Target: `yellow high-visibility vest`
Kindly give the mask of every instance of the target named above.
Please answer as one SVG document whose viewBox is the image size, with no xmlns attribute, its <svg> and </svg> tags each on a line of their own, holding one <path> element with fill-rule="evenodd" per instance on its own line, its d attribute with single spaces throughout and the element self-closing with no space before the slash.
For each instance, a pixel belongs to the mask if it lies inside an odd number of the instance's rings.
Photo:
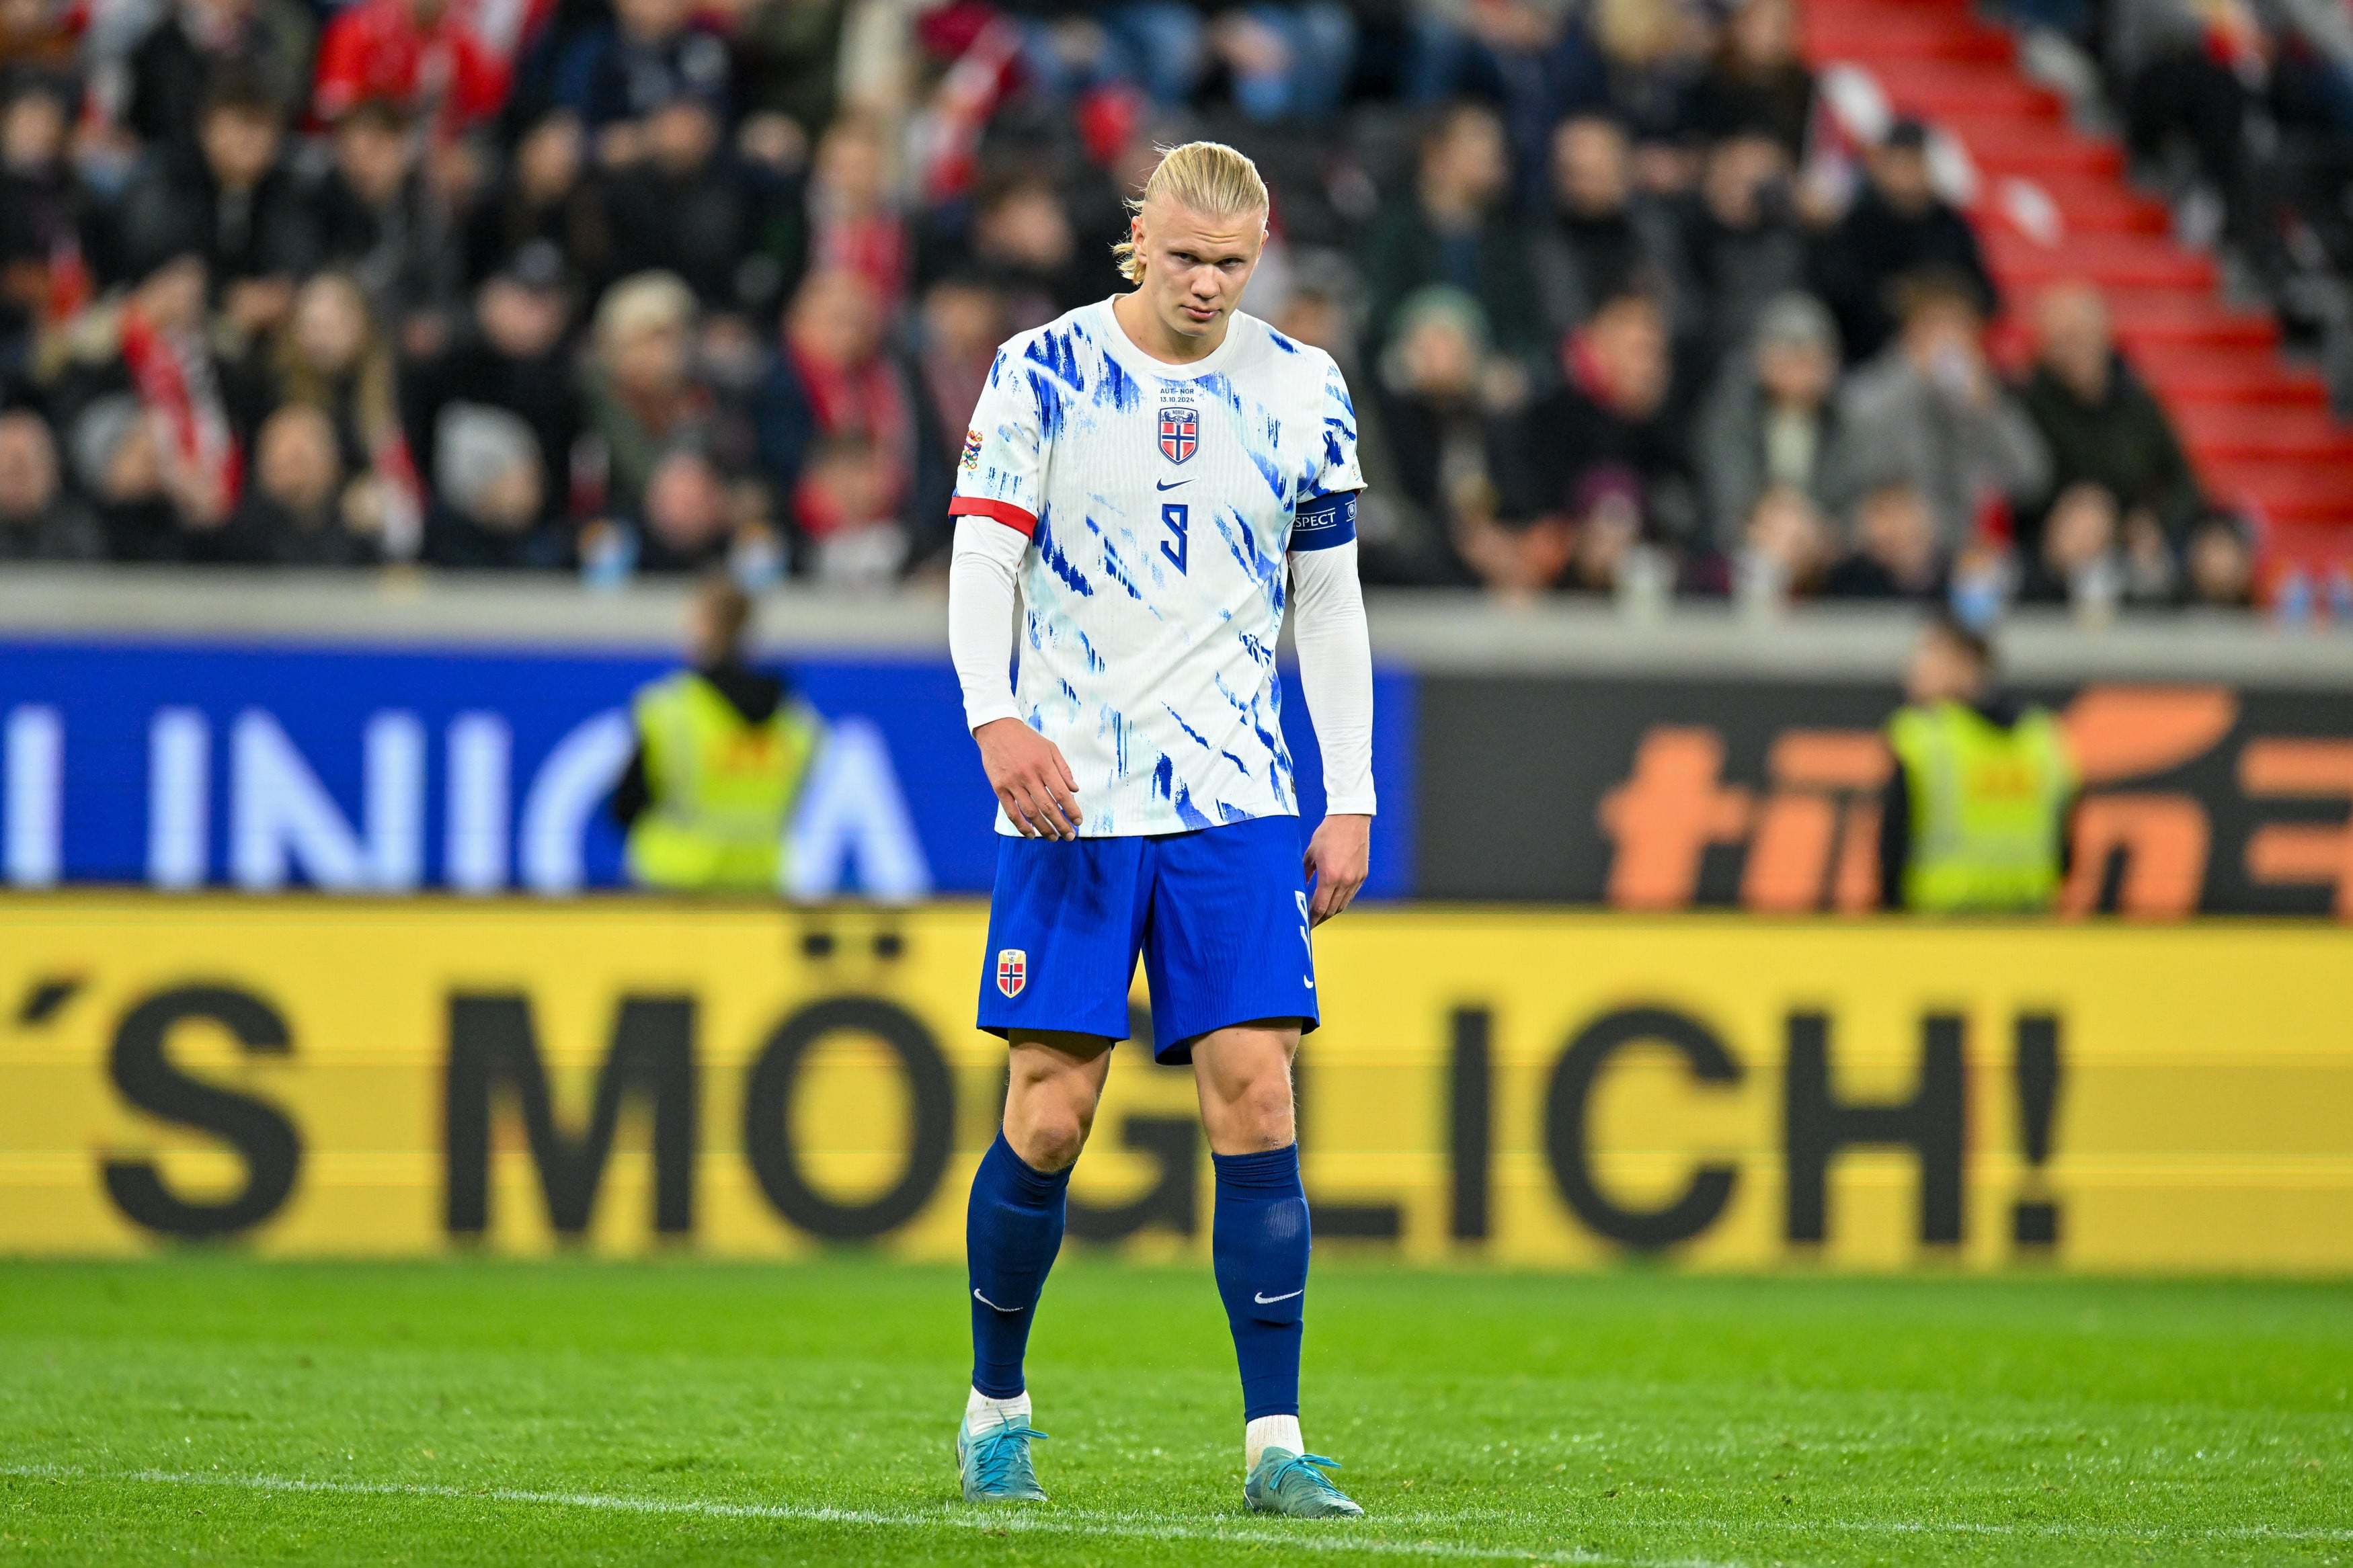
<svg viewBox="0 0 2353 1568">
<path fill-rule="evenodd" d="M 2061 888 L 2065 813 L 2077 779 L 2063 734 L 2048 710 L 2031 708 L 2009 728 L 1999 725 L 1967 705 L 1950 701 L 1900 710 L 1887 727 L 1890 745 L 1907 771 L 1912 850 L 1902 878 L 1906 908 L 1922 912 L 2031 912 L 2049 909 Z"/>
<path fill-rule="evenodd" d="M 783 837 L 793 806 L 822 734 L 822 721 L 804 706 L 787 700 L 762 723 L 751 724 L 709 681 L 688 670 L 641 689 L 634 702 L 634 716 L 643 747 L 650 805 L 628 831 L 626 859 L 634 880 L 649 887 L 687 891 L 775 891 L 783 870 Z"/>
</svg>

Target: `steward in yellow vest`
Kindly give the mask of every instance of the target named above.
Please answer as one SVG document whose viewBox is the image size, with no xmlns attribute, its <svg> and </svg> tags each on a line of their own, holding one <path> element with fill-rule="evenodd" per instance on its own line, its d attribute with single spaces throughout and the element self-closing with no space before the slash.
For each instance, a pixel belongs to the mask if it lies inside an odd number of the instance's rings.
<svg viewBox="0 0 2353 1568">
<path fill-rule="evenodd" d="M 2078 779 L 2063 731 L 2049 711 L 2035 706 L 2019 710 L 1986 697 L 1991 653 L 1983 638 L 1957 623 L 1939 620 L 1924 635 L 1906 679 L 1910 702 L 1891 719 L 1887 732 L 1896 768 L 1883 798 L 1881 846 L 1883 904 L 1924 913 L 2034 913 L 2050 910 L 2066 876 L 2068 816 Z"/>
<path fill-rule="evenodd" d="M 781 881 L 784 835 L 822 733 L 822 720 L 804 703 L 791 698 L 780 678 L 750 668 L 742 653 L 752 605 L 740 588 L 721 577 L 706 582 L 694 602 L 695 667 L 640 689 L 632 706 L 639 745 L 613 795 L 612 812 L 627 831 L 627 864 L 633 881 L 649 888 L 691 892 L 776 892 Z"/>
</svg>

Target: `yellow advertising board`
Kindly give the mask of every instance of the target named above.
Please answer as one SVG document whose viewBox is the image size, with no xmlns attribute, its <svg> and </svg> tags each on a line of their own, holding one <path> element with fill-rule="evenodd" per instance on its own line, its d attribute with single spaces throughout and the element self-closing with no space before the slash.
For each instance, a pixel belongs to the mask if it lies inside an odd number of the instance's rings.
<svg viewBox="0 0 2353 1568">
<path fill-rule="evenodd" d="M 2353 1269 L 2353 929 L 2314 923 L 2012 925 L 1415 909 L 1354 911 L 1317 934 L 1324 1024 L 1299 1063 L 1304 1161 L 1319 1240 L 1432 1259 L 1572 1267 L 1650 1252 L 1704 1267 L 2060 1267 L 2103 1270 Z M 615 900 L 572 903 L 54 895 L 0 899 L 0 1253 L 125 1253 L 206 1237 L 267 1255 L 683 1248 L 771 1257 L 858 1242 L 935 1259 L 960 1257 L 965 1184 L 1001 1104 L 1003 1047 L 970 1025 L 983 966 L 985 910 L 954 904 L 894 913 Z M 1071 1237 L 1151 1256 L 1207 1252 L 1211 1195 L 1188 1076 L 1124 1046 L 1072 1194 Z"/>
</svg>

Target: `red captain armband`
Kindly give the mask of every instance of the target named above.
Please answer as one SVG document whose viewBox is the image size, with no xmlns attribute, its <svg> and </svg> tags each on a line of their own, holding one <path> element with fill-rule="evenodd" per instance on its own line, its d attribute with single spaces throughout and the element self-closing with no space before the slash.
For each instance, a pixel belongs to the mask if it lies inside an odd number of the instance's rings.
<svg viewBox="0 0 2353 1568">
<path fill-rule="evenodd" d="M 989 518 L 1015 530 L 1026 537 L 1034 536 L 1037 521 L 1036 515 L 1011 503 L 988 498 L 960 496 L 952 497 L 948 509 L 949 516 L 969 515 Z"/>
</svg>

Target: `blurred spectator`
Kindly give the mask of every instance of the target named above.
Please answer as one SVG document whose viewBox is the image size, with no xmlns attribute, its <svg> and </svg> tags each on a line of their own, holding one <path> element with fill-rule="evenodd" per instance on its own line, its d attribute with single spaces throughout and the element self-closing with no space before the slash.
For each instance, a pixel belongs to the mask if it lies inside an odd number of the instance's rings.
<svg viewBox="0 0 2353 1568">
<path fill-rule="evenodd" d="M 1873 363 L 1854 374 L 1841 395 L 1841 410 L 1874 479 L 1902 479 L 1915 486 L 1929 506 L 1941 545 L 1952 551 L 1975 536 L 1989 509 L 2022 507 L 2043 495 L 2050 475 L 2050 458 L 2033 424 L 2008 395 L 1986 360 L 1976 290 L 1963 276 L 1926 272 L 1903 284 L 1902 333 Z"/>
<path fill-rule="evenodd" d="M 2105 7 L 2108 22 L 2106 63 L 2121 91 L 2127 142 L 2142 158 L 2162 160 L 2178 139 L 2187 145 L 2195 163 L 2197 184 L 2182 194 L 2181 227 L 2194 243 L 2210 244 L 2219 237 L 2227 217 L 2233 231 L 2243 235 L 2253 216 L 2244 200 L 2246 122 L 2254 89 L 2265 73 L 2272 45 L 2260 18 L 2245 0 L 2132 0 Z"/>
<path fill-rule="evenodd" d="M 1413 531 L 1384 549 L 1383 560 L 1389 572 L 1411 580 L 1443 582 L 1459 576 L 1454 541 L 1472 542 L 1493 581 L 1506 586 L 1525 576 L 1516 560 L 1522 541 L 1490 537 L 1503 521 L 1503 484 L 1513 465 L 1503 449 L 1515 434 L 1508 417 L 1524 399 L 1525 377 L 1514 363 L 1492 353 L 1482 313 L 1475 301 L 1459 289 L 1434 284 L 1408 300 L 1399 314 L 1396 339 L 1383 360 L 1375 397 L 1358 394 L 1360 450 L 1366 450 L 1361 419 L 1368 404 L 1376 406 L 1389 436 L 1387 458 L 1396 464 L 1398 490 L 1415 511 Z"/>
<path fill-rule="evenodd" d="M 435 481 L 439 501 L 427 525 L 426 556 L 437 565 L 484 568 L 554 567 L 565 563 L 567 552 L 559 531 L 546 525 L 547 500 L 543 490 L 543 459 L 529 425 L 509 410 L 454 402 L 441 409 L 435 430 Z"/>
<path fill-rule="evenodd" d="M 1584 24 L 1584 7 L 1568 0 L 1419 0 L 1415 6 L 1414 50 L 1406 82 L 1409 100 L 1421 106 L 1435 106 L 1460 96 L 1477 96 L 1501 103 L 1514 159 L 1530 193 L 1541 191 L 1552 129 L 1564 115 L 1604 103 L 1608 94 L 1600 55 Z"/>
<path fill-rule="evenodd" d="M 1010 330 L 1018 332 L 1042 324 L 1065 311 L 1103 298 L 1123 285 L 1109 268 L 1107 245 L 1098 257 L 1082 252 L 1065 208 L 1053 185 L 1041 175 L 1024 172 L 993 179 L 982 192 L 971 235 L 971 255 L 981 272 L 1007 300 Z"/>
<path fill-rule="evenodd" d="M 1560 586 L 1576 592 L 1615 593 L 1645 532 L 1642 487 L 1637 476 L 1613 464 L 1587 471 L 1572 501 L 1573 529 L 1564 577 L 1558 579 Z"/>
<path fill-rule="evenodd" d="M 1009 334 L 1003 299 L 996 290 L 973 277 L 958 275 L 937 281 L 924 293 L 919 322 L 918 366 L 936 458 L 949 466 L 959 460 L 964 437 L 998 347 Z"/>
<path fill-rule="evenodd" d="M 75 476 L 98 508 L 114 559 L 145 561 L 215 559 L 218 531 L 240 489 L 244 458 L 221 393 L 219 371 L 206 338 L 206 272 L 201 257 L 185 253 L 159 263 L 119 302 L 78 320 L 63 348 L 69 361 L 61 370 L 62 391 L 77 412 L 69 442 Z"/>
<path fill-rule="evenodd" d="M 106 538 L 94 516 L 62 489 L 57 447 L 46 421 L 32 410 L 17 409 L 0 415 L 0 560 L 85 561 L 102 559 L 106 552 Z"/>
<path fill-rule="evenodd" d="M 543 463 L 542 492 L 551 506 L 560 506 L 568 496 L 570 458 L 581 427 L 572 361 L 567 348 L 571 302 L 561 258 L 554 247 L 538 241 L 524 247 L 477 290 L 472 322 L 444 356 L 417 365 L 404 380 L 407 426 L 419 468 L 429 473 L 436 469 L 435 435 L 442 409 L 455 402 L 501 408 L 521 417 L 532 429 Z"/>
<path fill-rule="evenodd" d="M 733 516 L 728 487 L 709 458 L 691 446 L 678 446 L 659 456 L 647 484 L 641 513 L 645 526 L 639 568 L 654 572 L 693 572 L 724 563 L 729 551 Z"/>
<path fill-rule="evenodd" d="M 1825 589 L 1831 596 L 1846 598 L 1939 600 L 1945 592 L 1950 557 L 1939 542 L 1935 516 L 1919 489 L 1905 479 L 1878 484 L 1867 491 L 1856 507 L 1851 548 L 1831 572 Z"/>
<path fill-rule="evenodd" d="M 652 117 L 684 101 L 702 104 L 719 126 L 727 122 L 730 63 L 723 39 L 693 25 L 691 0 L 613 0 L 613 23 L 592 30 L 574 43 L 559 64 L 555 89 L 558 103 L 579 116 L 593 139 L 599 162 L 615 167 L 648 156 Z"/>
<path fill-rule="evenodd" d="M 2177 578 L 2172 551 L 2161 533 L 2145 517 L 2140 530 L 2127 531 L 2112 493 L 2097 484 L 2081 483 L 2062 490 L 2034 537 L 2021 542 L 2027 559 L 2019 597 L 2028 602 L 2069 602 L 2081 613 L 2099 618 L 2112 613 L 2119 603 L 2166 604 L 2176 596 Z"/>
<path fill-rule="evenodd" d="M 346 524 L 344 469 L 332 423 L 318 408 L 298 404 L 282 407 L 265 420 L 256 442 L 254 479 L 226 530 L 226 552 L 238 561 L 278 565 L 344 566 L 366 563 L 377 558 L 374 542 Z"/>
<path fill-rule="evenodd" d="M 1716 142 L 1704 157 L 1697 201 L 1687 209 L 1683 230 L 1683 277 L 1690 297 L 1684 318 L 1712 363 L 1748 342 L 1767 301 L 1802 286 L 1806 268 L 1806 239 L 1798 224 L 1788 184 L 1786 161 L 1775 142 L 1755 132 L 1741 132 Z"/>
<path fill-rule="evenodd" d="M 2255 551 L 2236 521 L 2209 519 L 2166 415 L 2121 357 L 2093 291 L 2053 289 L 2037 308 L 2035 365 L 2007 402 L 1977 340 L 1994 297 L 1968 222 L 1938 198 L 1925 126 L 1893 125 L 1846 216 L 1829 225 L 1830 181 L 1795 197 L 1817 87 L 1798 51 L 1798 0 L 1027 0 L 902 6 L 848 0 L 0 0 L 0 408 L 37 408 L 96 539 L 134 559 L 469 563 L 583 569 L 593 580 L 723 562 L 752 585 L 785 568 L 850 589 L 898 581 L 936 559 L 960 438 L 998 342 L 1122 287 L 1107 253 L 1135 178 L 1199 116 L 1245 126 L 1275 194 L 1274 229 L 1247 308 L 1334 356 L 1351 380 L 1371 489 L 1357 518 L 1367 581 L 1651 594 L 1657 584 L 1951 596 L 1976 615 L 2013 595 L 2089 605 L 2248 598 Z M 2318 334 L 2342 290 L 2315 270 L 2353 253 L 2340 191 L 2353 113 L 2353 14 L 2341 0 L 2114 0 L 2116 98 L 2144 155 L 2198 152 L 2183 228 L 2227 195 L 2235 266 Z M 65 532 L 5 513 L 0 552 L 49 552 Z M 7 425 L 21 493 L 39 490 L 30 425 Z M 924 57 L 909 103 L 897 79 L 902 37 Z M 2073 0 L 2011 0 L 2039 15 L 2081 14 Z M 445 463 L 445 426 L 471 444 Z"/>
<path fill-rule="evenodd" d="M 2234 516 L 2214 512 L 2192 526 L 2184 552 L 2184 599 L 2193 605 L 2237 609 L 2250 608 L 2253 602 L 2254 574 L 2254 548 L 2246 528 Z"/>
<path fill-rule="evenodd" d="M 822 531 L 814 532 L 808 575 L 823 586 L 871 593 L 888 586 L 899 574 L 910 553 L 910 531 L 895 512 L 892 499 L 903 490 L 899 475 L 881 449 L 861 437 L 824 442 L 816 449 L 796 494 L 797 510 L 804 521 L 815 516 L 828 520 Z"/>
<path fill-rule="evenodd" d="M 736 99 L 748 118 L 780 121 L 795 129 L 824 127 L 835 118 L 840 69 L 838 58 L 845 23 L 853 7 L 849 0 L 754 0 L 736 10 L 731 52 Z"/>
<path fill-rule="evenodd" d="M 1204 69 L 1206 53 L 1202 18 L 1191 6 L 1170 0 L 1120 0 L 1111 5 L 1087 4 L 1081 0 L 1003 0 L 997 9 L 1015 18 L 1023 32 L 1020 62 L 1031 89 L 1053 104 L 1064 103 L 1083 91 L 1124 84 L 1141 89 L 1154 102 L 1173 108 L 1189 98 Z"/>
<path fill-rule="evenodd" d="M 1905 278 L 1935 268 L 1967 279 L 1979 313 L 1990 314 L 1999 300 L 1968 220 L 1936 194 L 1927 154 L 1927 128 L 1918 121 L 1898 121 L 1868 158 L 1868 184 L 1836 226 L 1821 237 L 1812 260 L 1815 291 L 1829 303 L 1838 320 L 1851 363 L 1876 355 L 1894 331 L 1897 314 L 1896 287 Z"/>
<path fill-rule="evenodd" d="M 0 73 L 63 75 L 75 66 L 77 47 L 73 32 L 67 23 L 69 8 L 52 0 L 0 0 Z"/>
<path fill-rule="evenodd" d="M 801 287 L 785 325 L 783 354 L 758 397 L 761 464 L 787 505 L 793 523 L 807 544 L 822 548 L 831 535 L 887 521 L 901 521 L 914 484 L 914 468 L 923 445 L 918 433 L 919 405 L 909 374 L 885 350 L 883 320 L 871 286 L 853 272 L 814 273 Z M 816 460 L 822 450 L 831 458 L 821 468 Z"/>
<path fill-rule="evenodd" d="M 755 225 L 753 203 L 721 145 L 721 122 L 712 106 L 695 98 L 679 98 L 651 111 L 634 126 L 638 154 L 605 174 L 606 226 L 612 247 L 611 267 L 624 275 L 659 270 L 681 278 L 705 305 L 724 308 L 737 301 L 737 277 Z"/>
<path fill-rule="evenodd" d="M 1710 142 L 1736 136 L 1760 136 L 1777 145 L 1791 168 L 1803 159 L 1815 94 L 1813 76 L 1798 56 L 1797 12 L 1793 0 L 1743 0 L 1730 14 L 1720 46 L 1707 69 L 1692 89 L 1688 119 L 1693 130 Z"/>
<path fill-rule="evenodd" d="M 386 556 L 406 560 L 417 552 L 426 500 L 402 422 L 395 353 L 355 281 L 343 273 L 320 272 L 301 288 L 288 321 L 278 332 L 266 370 L 271 407 L 309 406 L 325 415 L 335 431 L 342 465 L 347 472 L 364 477 L 365 526 Z"/>
<path fill-rule="evenodd" d="M 154 22 L 132 49 L 128 59 L 129 92 L 122 114 L 124 124 L 150 147 L 176 153 L 195 144 L 202 110 L 229 83 L 272 110 L 273 124 L 304 105 L 309 96 L 314 28 L 309 8 L 291 0 L 166 0 Z"/>
<path fill-rule="evenodd" d="M 466 236 L 469 277 L 477 283 L 507 265 L 519 252 L 534 244 L 549 247 L 592 290 L 611 274 L 612 242 L 605 206 L 594 186 L 584 178 L 584 134 L 578 117 L 561 110 L 543 117 L 523 133 L 498 185 L 470 215 Z"/>
<path fill-rule="evenodd" d="M 1693 89 L 1705 65 L 1713 42 L 1708 10 L 1687 0 L 1592 0 L 1593 29 L 1605 60 L 1609 102 L 1631 130 L 1636 145 L 1637 185 L 1654 194 L 1679 193 L 1689 186 L 1694 171 L 1685 139 Z"/>
<path fill-rule="evenodd" d="M 585 378 L 586 421 L 599 439 L 605 458 L 605 504 L 614 513 L 641 516 L 646 487 L 665 447 L 695 440 L 704 434 L 714 405 L 711 393 L 691 375 L 690 349 L 697 308 L 691 292 L 674 276 L 654 271 L 623 279 L 609 289 L 598 305 L 594 331 L 594 354 Z"/>
<path fill-rule="evenodd" d="M 1388 374 L 1368 369 L 1359 358 L 1352 274 L 1344 258 L 1329 252 L 1303 254 L 1294 284 L 1272 324 L 1288 336 L 1330 353 L 1355 394 L 1359 460 L 1367 486 L 1359 495 L 1357 523 L 1360 572 L 1368 584 L 1422 584 L 1463 582 L 1462 567 L 1447 535 L 1446 521 L 1427 504 L 1428 486 L 1419 498 L 1407 490 L 1394 426 Z M 1525 380 L 1514 365 L 1504 374 L 1516 384 Z"/>
<path fill-rule="evenodd" d="M 2020 398 L 2052 455 L 2051 493 L 2063 500 L 2088 488 L 2102 496 L 2126 547 L 2136 559 L 2150 563 L 2176 550 L 2203 507 L 2198 482 L 2163 408 L 2116 350 L 2104 299 L 2095 285 L 2078 281 L 2048 289 L 2035 303 L 2036 361 Z M 2040 552 L 2041 517 L 2029 517 L 2019 533 L 2029 553 Z M 2158 589 L 2128 595 L 2137 597 L 2163 596 Z"/>
<path fill-rule="evenodd" d="M 1401 303 L 1423 286 L 1440 282 L 1459 289 L 1480 303 L 1496 347 L 1534 364 L 1546 360 L 1549 341 L 1528 234 L 1511 214 L 1507 204 L 1509 172 L 1502 129 L 1492 110 L 1466 103 L 1451 109 L 1421 139 L 1416 183 L 1391 199 L 1370 227 L 1360 252 L 1366 295 L 1373 303 L 1366 355 L 1377 359 L 1389 343 Z"/>
<path fill-rule="evenodd" d="M 291 405 L 315 408 L 327 417 L 335 433 L 341 464 L 354 473 L 367 468 L 378 445 L 399 433 L 396 378 L 393 355 L 355 283 L 345 273 L 322 272 L 304 284 L 295 298 L 284 326 L 274 334 L 259 363 L 245 368 L 239 399 L 240 426 L 250 435 L 270 411 Z"/>
<path fill-rule="evenodd" d="M 1207 36 L 1209 55 L 1228 74 L 1233 101 L 1247 118 L 1261 121 L 1323 120 L 1337 109 L 1349 82 L 1356 42 L 1356 24 L 1349 6 L 1335 0 L 1301 0 L 1292 5 L 1261 2 L 1225 9 L 1214 18 Z"/>
<path fill-rule="evenodd" d="M 1858 497 L 1866 457 L 1846 426 L 1835 397 L 1839 362 L 1835 326 L 1824 306 L 1808 295 L 1791 293 L 1776 298 L 1762 312 L 1752 349 L 1728 361 L 1701 416 L 1694 447 L 1717 545 L 1729 551 L 1752 525 L 1753 512 L 1765 494 L 1784 489 L 1803 496 L 1828 515 L 1843 516 Z"/>
<path fill-rule="evenodd" d="M 113 392 L 92 400 L 80 410 L 69 433 L 73 464 L 78 487 L 92 500 L 106 535 L 108 557 L 122 562 L 177 561 L 188 558 L 181 521 L 165 491 L 154 445 L 134 395 Z"/>
<path fill-rule="evenodd" d="M 149 172 L 125 195 L 121 221 L 124 251 L 135 265 L 188 250 L 203 255 L 227 323 L 241 335 L 263 331 L 283 321 L 293 299 L 295 280 L 317 265 L 316 246 L 306 194 L 280 158 L 282 109 L 250 84 L 225 79 L 204 103 L 196 148 L 166 148 Z"/>
<path fill-rule="evenodd" d="M 1824 514 L 1812 497 L 1794 487 L 1776 486 L 1758 496 L 1743 527 L 1739 570 L 1764 573 L 1771 597 L 1810 597 L 1824 592 L 1836 557 L 1835 541 Z"/>
<path fill-rule="evenodd" d="M 320 47 L 313 106 L 320 120 L 332 123 L 363 103 L 382 99 L 448 136 L 498 110 L 508 86 L 505 68 L 479 39 L 456 0 L 353 0 L 329 23 Z"/>
<path fill-rule="evenodd" d="M 379 318 L 404 330 L 411 320 L 437 316 L 454 303 L 459 292 L 463 258 L 445 210 L 417 165 L 418 143 L 406 112 L 387 100 L 364 100 L 343 117 L 332 130 L 333 165 L 315 200 L 322 264 L 347 271 L 361 284 Z"/>
<path fill-rule="evenodd" d="M 1565 356 L 1567 380 L 1530 407 L 1515 447 L 1525 477 L 1507 486 L 1512 510 L 1529 516 L 1555 511 L 1584 489 L 1588 475 L 1601 468 L 1627 477 L 1637 489 L 1639 513 L 1662 541 L 1686 545 L 1696 542 L 1702 508 L 1688 453 L 1689 390 L 1675 368 L 1662 309 L 1654 297 L 1633 291 L 1604 302 L 1588 323 L 1569 340 Z"/>
<path fill-rule="evenodd" d="M 886 307 L 896 309 L 905 287 L 911 250 L 907 225 L 896 200 L 892 150 L 885 127 L 871 116 L 852 114 L 834 122 L 818 141 L 807 200 L 807 239 L 786 263 L 784 283 L 796 287 L 805 270 L 852 272 L 865 279 Z"/>
<path fill-rule="evenodd" d="M 1624 125 L 1603 114 L 1584 114 L 1564 121 L 1553 135 L 1553 221 L 1548 241 L 1538 252 L 1552 323 L 1561 328 L 1583 325 L 1604 300 L 1638 289 L 1665 297 L 1675 282 L 1675 237 L 1666 214 L 1634 191 L 1630 143 Z"/>
<path fill-rule="evenodd" d="M 29 76 L 11 88 L 0 108 L 0 384 L 8 381 L 24 353 L 30 329 L 51 313 L 62 271 L 77 267 L 81 202 L 66 154 L 70 95 L 63 86 L 46 77 Z"/>
</svg>

